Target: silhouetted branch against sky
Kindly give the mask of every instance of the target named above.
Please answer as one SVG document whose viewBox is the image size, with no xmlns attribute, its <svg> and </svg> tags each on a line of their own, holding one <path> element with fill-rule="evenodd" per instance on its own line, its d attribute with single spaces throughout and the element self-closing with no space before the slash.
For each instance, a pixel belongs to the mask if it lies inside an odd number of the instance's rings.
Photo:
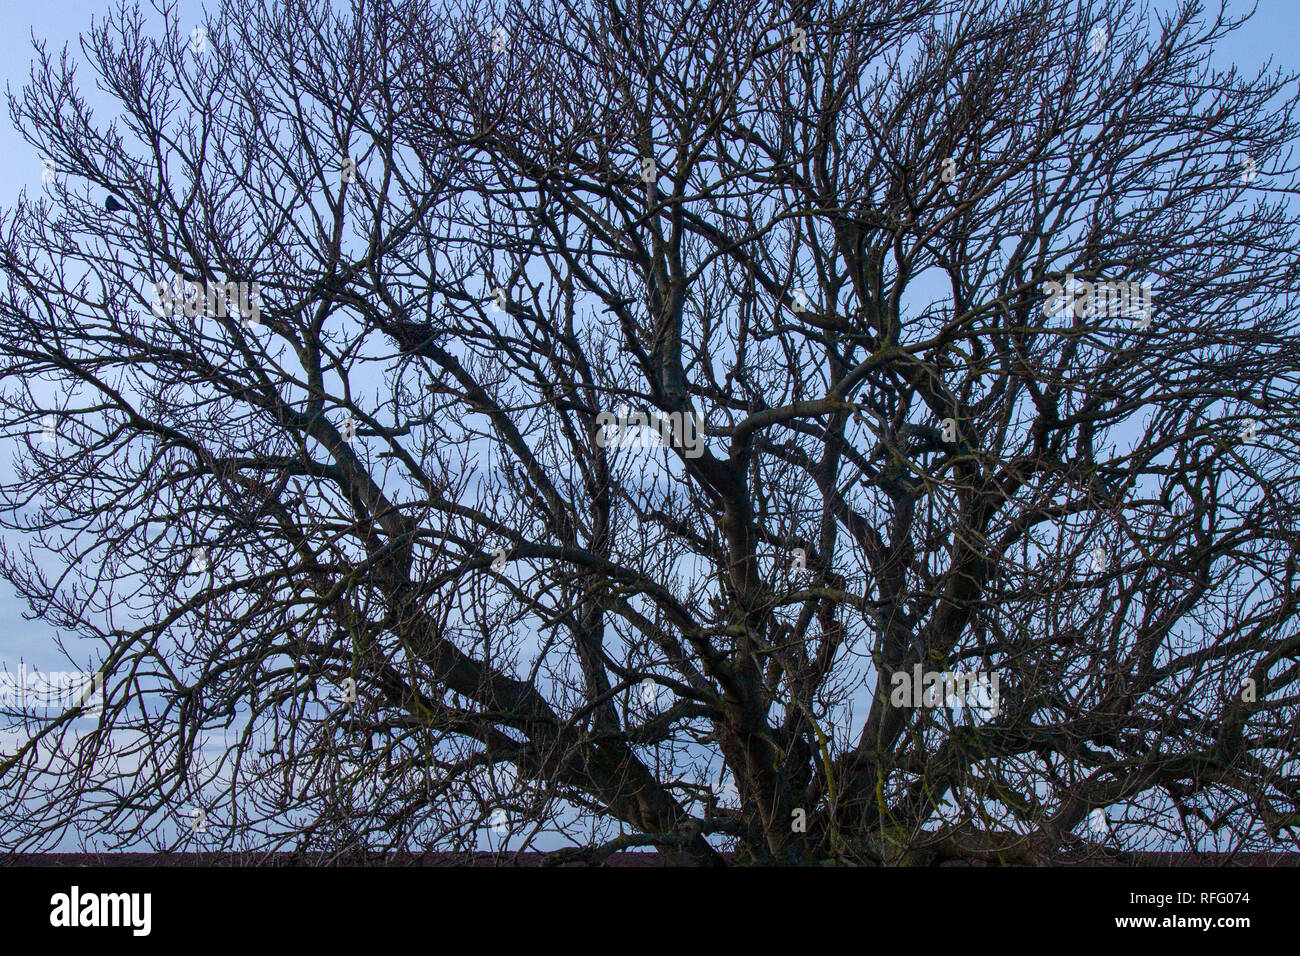
<svg viewBox="0 0 1300 956">
<path fill-rule="evenodd" d="M 1300 806 L 1295 733 L 1300 694 L 1296 163 L 1297 77 L 1212 66 L 1211 52 L 1236 25 L 1214 5 L 1058 2 L 610 3 L 228 2 L 201 24 L 122 6 L 95 20 L 74 62 L 44 47 L 9 113 L 49 176 L 0 216 L 0 407 L 13 467 L 0 492 L 0 571 L 102 684 L 102 708 L 3 700 L 12 728 L 0 762 L 3 846 L 41 849 L 79 832 L 91 846 L 326 851 L 538 849 L 593 863 L 622 848 L 655 847 L 674 863 L 816 863 L 917 864 L 956 858 L 1027 862 L 1148 849 L 1294 849 Z"/>
</svg>

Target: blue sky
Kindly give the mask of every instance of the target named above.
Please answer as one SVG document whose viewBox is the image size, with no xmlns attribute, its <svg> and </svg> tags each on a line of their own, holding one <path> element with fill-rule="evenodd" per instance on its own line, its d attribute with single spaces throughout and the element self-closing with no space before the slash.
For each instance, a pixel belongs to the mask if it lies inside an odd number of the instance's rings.
<svg viewBox="0 0 1300 956">
<path fill-rule="evenodd" d="M 18 92 L 27 79 L 33 55 L 32 35 L 47 41 L 53 54 L 67 43 L 74 58 L 78 58 L 77 37 L 111 6 L 104 0 L 18 0 L 10 6 L 9 29 L 0 32 L 0 68 L 6 87 Z M 1237 63 L 1248 75 L 1270 59 L 1284 69 L 1300 71 L 1300 0 L 1259 0 L 1253 20 L 1223 42 L 1217 53 L 1221 65 Z M 22 615 L 24 608 L 7 583 L 0 583 L 0 664 L 16 668 L 20 655 L 46 669 L 58 669 L 63 660 L 50 641 L 54 630 L 40 622 L 25 621 Z M 12 127 L 6 114 L 0 125 L 0 206 L 11 206 L 23 190 L 41 190 L 42 161 Z M 197 0 L 177 0 L 180 23 L 203 23 L 206 4 Z M 79 77 L 93 104 L 97 98 L 85 85 L 94 81 L 90 70 L 82 70 Z M 1247 12 L 1252 4 L 1238 2 L 1229 6 L 1232 11 Z M 8 455 L 0 449 L 0 467 L 8 468 Z M 107 110 L 111 105 L 101 99 L 99 109 Z"/>
</svg>

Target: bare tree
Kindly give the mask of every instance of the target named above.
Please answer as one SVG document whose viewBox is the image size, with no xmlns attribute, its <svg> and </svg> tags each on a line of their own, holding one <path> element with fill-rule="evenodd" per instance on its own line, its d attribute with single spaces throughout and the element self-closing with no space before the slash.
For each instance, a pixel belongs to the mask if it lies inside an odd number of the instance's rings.
<svg viewBox="0 0 1300 956">
<path fill-rule="evenodd" d="M 84 37 L 83 54 L 118 109 L 105 126 L 78 93 L 69 60 L 41 52 L 11 116 L 57 175 L 0 220 L 4 428 L 22 452 L 6 486 L 4 573 L 40 618 L 69 634 L 72 659 L 104 674 L 104 712 L 10 710 L 25 736 L 0 762 L 9 847 L 47 847 L 72 827 L 103 845 L 324 851 L 323 859 L 390 850 L 544 849 L 553 859 L 598 861 L 620 848 L 655 847 L 674 863 L 845 863 L 918 864 L 953 858 L 1036 862 L 1132 850 L 1293 848 L 1300 819 L 1297 439 L 1296 76 L 1214 69 L 1211 48 L 1236 25 L 1222 10 L 1061 1 L 579 4 L 275 3 L 229 0 L 204 28 L 123 6 Z"/>
</svg>

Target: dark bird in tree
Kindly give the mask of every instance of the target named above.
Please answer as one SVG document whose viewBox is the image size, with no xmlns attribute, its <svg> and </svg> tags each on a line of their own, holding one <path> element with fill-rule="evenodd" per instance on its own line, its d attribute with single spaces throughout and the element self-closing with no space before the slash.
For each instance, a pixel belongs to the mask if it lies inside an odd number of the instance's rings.
<svg viewBox="0 0 1300 956">
<path fill-rule="evenodd" d="M 107 197 L 104 204 L 105 209 L 110 212 L 131 211 L 129 207 L 120 202 L 117 198 L 110 194 Z"/>
</svg>

